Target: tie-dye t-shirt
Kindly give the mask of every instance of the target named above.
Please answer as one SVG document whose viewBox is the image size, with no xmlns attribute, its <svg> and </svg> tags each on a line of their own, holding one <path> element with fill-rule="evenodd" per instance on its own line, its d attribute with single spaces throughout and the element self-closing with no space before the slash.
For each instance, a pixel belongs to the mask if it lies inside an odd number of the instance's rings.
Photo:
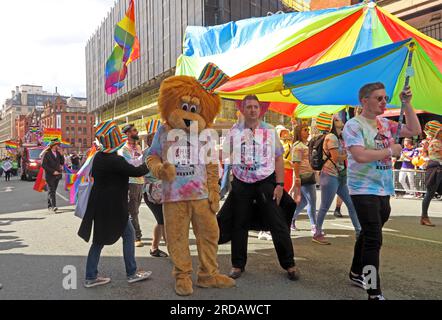
<svg viewBox="0 0 442 320">
<path fill-rule="evenodd" d="M 163 202 L 171 202 L 188 201 L 208 199 L 207 173 L 205 164 L 201 164 L 197 161 L 191 162 L 191 148 L 197 148 L 193 150 L 199 150 L 203 146 L 198 142 L 199 146 L 193 146 L 190 139 L 180 142 L 167 142 L 168 129 L 164 126 L 161 126 L 155 136 L 151 147 L 148 152 L 148 156 L 156 155 L 160 157 L 163 162 L 167 162 L 175 164 L 177 174 L 176 179 L 172 182 L 163 181 L 162 185 L 163 191 Z M 175 149 L 174 159 L 168 159 L 167 155 L 171 147 Z"/>
<path fill-rule="evenodd" d="M 142 158 L 143 153 L 140 146 L 138 144 L 134 147 L 136 148 L 131 147 L 129 143 L 127 142 L 123 148 L 118 151 L 119 156 L 123 156 L 128 163 L 136 167 L 140 167 L 143 163 Z M 132 184 L 140 184 L 140 185 L 144 184 L 144 178 L 142 177 L 130 177 L 129 179 L 129 183 Z"/>
<path fill-rule="evenodd" d="M 348 187 L 351 195 L 368 195 L 387 196 L 394 195 L 394 187 L 392 167 L 392 160 L 390 156 L 383 160 L 366 163 L 360 163 L 356 162 L 350 152 L 348 152 L 348 167 L 347 171 L 348 177 Z M 371 150 L 379 150 L 389 148 L 393 140 L 393 136 L 397 132 L 398 126 L 396 122 L 380 117 L 375 120 L 370 120 L 361 116 L 359 116 L 348 121 L 344 129 L 343 134 L 345 143 L 348 150 L 354 146 L 361 146 Z"/>
<path fill-rule="evenodd" d="M 272 175 L 275 171 L 275 159 L 284 154 L 284 149 L 277 135 L 275 128 L 271 125 L 262 121 L 254 133 L 249 129 L 245 129 L 244 123 L 235 124 L 232 128 L 226 141 L 229 141 L 234 150 L 230 160 L 233 162 L 232 169 L 233 175 L 242 182 L 249 183 L 255 183 L 263 180 Z M 223 148 L 227 148 L 225 145 Z"/>
</svg>

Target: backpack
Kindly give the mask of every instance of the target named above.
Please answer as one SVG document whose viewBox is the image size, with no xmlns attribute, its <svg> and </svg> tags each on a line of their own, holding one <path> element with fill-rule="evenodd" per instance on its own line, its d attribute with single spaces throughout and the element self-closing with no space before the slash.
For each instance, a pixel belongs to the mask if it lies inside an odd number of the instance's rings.
<svg viewBox="0 0 442 320">
<path fill-rule="evenodd" d="M 326 154 L 326 159 L 324 159 L 324 156 L 323 145 L 327 134 L 323 134 L 315 137 L 311 140 L 308 146 L 309 148 L 309 159 L 311 167 L 316 171 L 321 171 L 325 163 L 329 160 L 331 160 L 330 155 Z"/>
</svg>

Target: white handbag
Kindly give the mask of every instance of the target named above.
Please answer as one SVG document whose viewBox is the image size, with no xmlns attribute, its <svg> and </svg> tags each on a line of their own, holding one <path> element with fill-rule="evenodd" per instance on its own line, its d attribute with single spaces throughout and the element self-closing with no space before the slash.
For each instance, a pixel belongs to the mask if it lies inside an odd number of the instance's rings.
<svg viewBox="0 0 442 320">
<path fill-rule="evenodd" d="M 83 219 L 85 215 L 87 208 L 90 195 L 93 185 L 93 178 L 89 176 L 85 181 L 80 183 L 78 188 L 77 199 L 75 210 L 75 216 L 81 218 L 79 219 Z"/>
</svg>

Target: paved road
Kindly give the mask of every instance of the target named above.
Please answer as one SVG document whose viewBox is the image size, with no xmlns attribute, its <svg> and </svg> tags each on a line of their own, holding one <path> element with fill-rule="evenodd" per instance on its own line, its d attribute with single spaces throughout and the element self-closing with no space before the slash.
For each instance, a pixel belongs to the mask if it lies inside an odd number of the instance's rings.
<svg viewBox="0 0 442 320">
<path fill-rule="evenodd" d="M 4 283 L 0 295 L 0 300 L 7 299 L 179 299 L 174 293 L 170 259 L 150 258 L 147 246 L 136 250 L 139 267 L 153 271 L 152 280 L 130 286 L 125 281 L 121 242 L 104 249 L 100 267 L 101 272 L 112 277 L 112 283 L 106 287 L 86 290 L 81 285 L 85 267 L 85 261 L 89 246 L 76 235 L 80 222 L 73 214 L 72 207 L 65 207 L 60 215 L 49 214 L 46 209 L 46 196 L 32 191 L 32 183 L 13 181 L 7 184 L 1 180 L 0 185 L 0 283 Z M 195 289 L 195 294 L 190 299 L 211 299 L 215 300 L 244 299 L 340 299 L 351 300 L 366 299 L 365 292 L 348 284 L 347 275 L 352 256 L 354 237 L 349 218 L 335 219 L 331 214 L 326 221 L 326 230 L 332 246 L 319 246 L 311 242 L 307 218 L 304 214 L 298 224 L 302 230 L 293 234 L 293 240 L 298 265 L 302 271 L 302 280 L 294 283 L 287 280 L 283 271 L 279 268 L 274 250 L 271 242 L 258 240 L 255 232 L 250 232 L 249 261 L 246 274 L 238 281 L 237 288 L 227 290 Z M 382 278 L 386 297 L 390 299 L 442 299 L 442 201 L 433 202 L 429 212 L 438 227 L 434 228 L 421 227 L 418 223 L 421 202 L 416 200 L 394 200 L 392 202 L 393 214 L 385 229 L 382 257 Z M 63 290 L 63 268 L 69 265 L 76 267 L 78 279 L 76 290 Z M 144 241 L 149 245 L 154 219 L 144 204 L 141 209 L 141 224 L 144 231 Z M 219 250 L 220 270 L 228 272 L 230 265 L 230 245 L 222 245 Z M 191 248 L 195 267 L 197 262 L 195 241 L 192 235 Z M 59 198 L 60 207 L 68 203 Z M 67 197 L 62 190 L 59 195 Z"/>
</svg>

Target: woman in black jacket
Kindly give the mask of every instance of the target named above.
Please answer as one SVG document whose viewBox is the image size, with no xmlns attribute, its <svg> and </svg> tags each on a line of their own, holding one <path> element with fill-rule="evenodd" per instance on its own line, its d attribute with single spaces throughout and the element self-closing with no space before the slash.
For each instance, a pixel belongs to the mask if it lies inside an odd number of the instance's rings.
<svg viewBox="0 0 442 320">
<path fill-rule="evenodd" d="M 125 136 L 122 135 L 118 127 L 114 122 L 108 121 L 98 126 L 96 130 L 96 137 L 102 145 L 102 149 L 96 154 L 93 162 L 91 175 L 95 181 L 91 191 L 86 212 L 78 234 L 88 243 L 92 230 L 92 224 L 94 229 L 93 242 L 87 259 L 85 287 L 89 288 L 109 283 L 111 279 L 99 277 L 97 269 L 101 251 L 105 245 L 113 245 L 121 236 L 123 240 L 123 252 L 128 282 L 132 283 L 144 280 L 150 276 L 151 272 L 137 271 L 134 242 L 135 234 L 132 224 L 129 219 L 128 206 L 128 187 L 129 177 L 141 177 L 148 173 L 148 167 L 144 164 L 139 167 L 132 166 L 122 157 L 116 153 L 126 142 Z"/>
</svg>

